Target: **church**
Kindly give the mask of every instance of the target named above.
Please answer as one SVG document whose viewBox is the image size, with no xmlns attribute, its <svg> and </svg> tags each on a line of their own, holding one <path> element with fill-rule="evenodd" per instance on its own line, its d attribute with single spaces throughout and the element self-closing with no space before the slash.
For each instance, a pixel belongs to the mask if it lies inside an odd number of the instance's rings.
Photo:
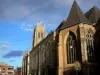
<svg viewBox="0 0 100 75">
<path fill-rule="evenodd" d="M 96 63 L 96 59 L 95 50 L 96 52 L 94 41 L 94 35 L 96 31 L 96 27 L 98 20 L 100 17 L 100 9 L 95 6 L 93 7 L 88 11 L 84 14 L 75 0 L 74 1 L 72 5 L 71 9 L 68 16 L 66 20 L 63 20 L 60 24 L 56 29 L 55 31 L 51 31 L 46 37 L 46 29 L 45 25 L 40 25 L 40 23 L 37 23 L 34 30 L 33 36 L 32 51 L 31 49 L 30 54 L 29 73 L 32 75 L 95 75 L 95 69 L 98 64 Z M 99 19 L 99 23 L 100 25 L 100 21 Z"/>
</svg>

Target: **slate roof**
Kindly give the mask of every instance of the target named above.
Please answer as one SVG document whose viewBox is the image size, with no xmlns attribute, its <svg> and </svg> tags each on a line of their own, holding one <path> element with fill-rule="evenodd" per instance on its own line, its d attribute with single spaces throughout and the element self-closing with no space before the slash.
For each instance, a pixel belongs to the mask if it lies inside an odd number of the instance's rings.
<svg viewBox="0 0 100 75">
<path fill-rule="evenodd" d="M 85 15 L 88 19 L 90 21 L 93 23 L 97 22 L 100 16 L 100 12 L 99 8 L 98 8 L 95 6 L 93 7 L 88 11 L 85 13 Z"/>
<path fill-rule="evenodd" d="M 85 16 L 78 5 L 76 1 L 74 0 L 73 4 L 67 19 L 66 21 L 61 28 L 61 29 L 72 26 L 76 24 L 81 23 L 91 24 L 91 22 L 89 22 L 89 21 Z"/>
<path fill-rule="evenodd" d="M 96 24 L 96 27 L 100 27 L 100 18 L 99 18 Z"/>
<path fill-rule="evenodd" d="M 57 28 L 56 31 L 57 32 L 59 32 L 63 25 L 64 25 L 65 21 L 64 19 Z"/>
</svg>

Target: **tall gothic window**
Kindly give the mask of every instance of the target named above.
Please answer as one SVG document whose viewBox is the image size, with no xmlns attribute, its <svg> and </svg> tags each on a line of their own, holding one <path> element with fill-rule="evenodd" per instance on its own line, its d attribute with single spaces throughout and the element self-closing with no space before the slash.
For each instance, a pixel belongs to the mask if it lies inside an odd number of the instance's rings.
<svg viewBox="0 0 100 75">
<path fill-rule="evenodd" d="M 93 38 L 94 32 L 90 29 L 89 28 L 87 35 L 86 36 L 87 40 L 86 38 L 87 50 L 87 56 L 88 62 L 94 62 L 95 60 L 94 47 L 94 42 Z"/>
<path fill-rule="evenodd" d="M 41 33 L 41 38 L 43 38 L 43 33 Z"/>
<path fill-rule="evenodd" d="M 40 38 L 40 32 L 38 32 L 38 38 Z"/>
<path fill-rule="evenodd" d="M 42 54 L 43 52 L 42 56 L 43 60 L 42 59 L 43 63 L 45 59 L 45 46 L 43 44 Z"/>
<path fill-rule="evenodd" d="M 77 54 L 76 49 L 76 38 L 74 33 L 72 32 L 70 32 L 68 37 L 66 45 L 67 47 L 67 63 L 69 64 L 73 63 L 77 60 L 77 56 L 76 52 Z"/>
</svg>

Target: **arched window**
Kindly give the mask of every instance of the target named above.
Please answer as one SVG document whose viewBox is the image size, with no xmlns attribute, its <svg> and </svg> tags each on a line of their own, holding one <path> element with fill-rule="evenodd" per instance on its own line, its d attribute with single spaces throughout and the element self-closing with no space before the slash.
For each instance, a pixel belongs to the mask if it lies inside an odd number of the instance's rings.
<svg viewBox="0 0 100 75">
<path fill-rule="evenodd" d="M 86 34 L 86 39 L 87 51 L 87 58 L 88 62 L 94 62 L 95 60 L 94 47 L 94 41 L 93 37 L 94 33 L 91 29 L 89 29 L 87 35 Z"/>
<path fill-rule="evenodd" d="M 46 47 L 46 57 L 49 57 L 49 53 L 50 45 L 48 41 L 47 40 Z"/>
<path fill-rule="evenodd" d="M 43 45 L 42 52 L 42 56 L 43 60 L 42 61 L 44 62 L 46 56 L 44 55 L 46 55 L 45 52 L 45 45 Z"/>
<path fill-rule="evenodd" d="M 43 38 L 43 33 L 41 33 L 41 38 Z"/>
<path fill-rule="evenodd" d="M 74 33 L 73 32 L 69 32 L 69 34 L 66 45 L 67 47 L 67 63 L 69 64 L 74 63 L 77 59 L 77 52 L 76 49 L 77 51 L 76 47 L 77 49 L 76 42 L 76 38 Z"/>
<path fill-rule="evenodd" d="M 38 38 L 40 38 L 40 32 L 38 32 Z"/>
</svg>

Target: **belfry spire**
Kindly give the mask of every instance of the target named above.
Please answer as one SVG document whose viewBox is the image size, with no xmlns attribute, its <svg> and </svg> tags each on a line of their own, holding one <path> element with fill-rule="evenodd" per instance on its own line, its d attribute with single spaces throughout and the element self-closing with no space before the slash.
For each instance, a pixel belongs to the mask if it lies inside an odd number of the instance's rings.
<svg viewBox="0 0 100 75">
<path fill-rule="evenodd" d="M 46 33 L 45 26 L 41 25 L 40 22 L 41 21 L 38 21 L 35 28 L 34 28 L 33 41 L 33 47 L 35 47 L 44 37 L 45 39 Z"/>
</svg>

